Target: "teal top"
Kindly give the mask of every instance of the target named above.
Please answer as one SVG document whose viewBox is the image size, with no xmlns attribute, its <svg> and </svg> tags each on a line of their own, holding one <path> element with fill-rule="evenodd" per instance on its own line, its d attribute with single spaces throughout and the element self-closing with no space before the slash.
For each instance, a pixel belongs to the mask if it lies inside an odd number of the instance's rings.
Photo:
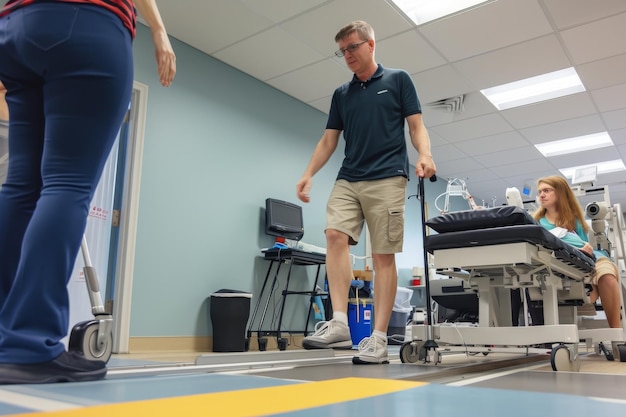
<svg viewBox="0 0 626 417">
<path fill-rule="evenodd" d="M 589 243 L 588 237 L 581 223 L 578 220 L 576 223 L 576 230 L 572 231 L 568 231 L 561 239 L 570 245 L 579 249 L 583 247 L 585 243 Z M 549 231 L 557 226 L 550 222 L 544 217 L 539 219 L 539 224 Z M 594 249 L 593 252 L 596 258 L 597 259 L 601 257 L 608 257 L 605 251 L 599 250 Z"/>
</svg>

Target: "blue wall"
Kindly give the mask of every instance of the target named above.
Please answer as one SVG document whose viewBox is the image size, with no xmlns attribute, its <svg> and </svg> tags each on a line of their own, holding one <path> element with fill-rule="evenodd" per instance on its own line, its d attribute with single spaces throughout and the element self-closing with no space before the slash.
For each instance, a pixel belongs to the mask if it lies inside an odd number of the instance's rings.
<svg viewBox="0 0 626 417">
<path fill-rule="evenodd" d="M 298 203 L 295 193 L 295 186 L 307 164 L 325 125 L 326 115 L 239 71 L 234 69 L 183 43 L 172 40 L 177 57 L 177 75 L 172 87 L 163 88 L 159 85 L 149 30 L 140 24 L 134 46 L 136 80 L 149 86 L 148 102 L 131 315 L 131 337 L 150 336 L 205 336 L 211 334 L 207 297 L 218 289 L 227 288 L 258 293 L 268 265 L 260 256 L 260 249 L 272 245 L 273 239 L 264 234 L 262 217 L 265 199 L 271 197 Z M 311 203 L 303 205 L 305 228 L 304 241 L 324 247 L 325 204 L 343 155 L 343 145 L 315 177 Z M 405 253 L 397 257 L 401 278 L 408 283 L 411 266 L 423 265 L 419 202 L 414 197 L 407 202 Z M 304 322 L 306 297 L 293 296 L 288 307 L 290 311 L 285 328 L 301 328 Z M 445 182 L 427 183 L 427 200 L 432 199 L 445 190 Z M 313 272 L 297 271 L 295 288 L 308 288 Z M 413 179 L 409 182 L 410 194 L 415 194 L 417 181 Z M 362 243 L 351 251 L 357 255 L 363 255 Z M 363 269 L 362 261 L 354 268 Z"/>
</svg>

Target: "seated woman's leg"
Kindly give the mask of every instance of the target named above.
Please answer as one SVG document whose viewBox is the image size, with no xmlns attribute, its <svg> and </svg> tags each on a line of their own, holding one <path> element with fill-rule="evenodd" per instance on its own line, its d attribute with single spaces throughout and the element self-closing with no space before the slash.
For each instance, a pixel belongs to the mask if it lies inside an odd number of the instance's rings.
<svg viewBox="0 0 626 417">
<path fill-rule="evenodd" d="M 598 291 L 601 301 L 604 310 L 610 327 L 615 328 L 620 328 L 620 308 L 619 283 L 616 276 L 609 274 L 599 277 L 598 286 Z"/>
<path fill-rule="evenodd" d="M 620 291 L 617 268 L 608 258 L 600 258 L 596 264 L 596 274 L 599 278 L 594 282 L 595 286 L 591 299 L 592 303 L 599 296 L 609 324 L 610 328 L 616 328 L 620 327 L 620 309 L 621 305 L 619 291 Z M 594 293 L 598 295 L 593 298 Z"/>
</svg>

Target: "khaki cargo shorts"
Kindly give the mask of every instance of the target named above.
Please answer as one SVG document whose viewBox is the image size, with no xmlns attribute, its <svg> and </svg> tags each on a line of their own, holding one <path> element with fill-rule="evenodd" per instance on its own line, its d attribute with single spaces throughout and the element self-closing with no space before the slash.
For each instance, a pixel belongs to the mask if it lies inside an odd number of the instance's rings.
<svg viewBox="0 0 626 417">
<path fill-rule="evenodd" d="M 402 252 L 404 228 L 404 215 L 406 194 L 407 178 L 399 176 L 370 181 L 349 182 L 345 180 L 337 180 L 334 186 L 328 201 L 326 215 L 326 229 L 332 229 L 337 230 L 349 236 L 350 245 L 356 245 L 362 232 L 364 223 L 368 226 L 373 254 L 390 254 Z"/>
</svg>

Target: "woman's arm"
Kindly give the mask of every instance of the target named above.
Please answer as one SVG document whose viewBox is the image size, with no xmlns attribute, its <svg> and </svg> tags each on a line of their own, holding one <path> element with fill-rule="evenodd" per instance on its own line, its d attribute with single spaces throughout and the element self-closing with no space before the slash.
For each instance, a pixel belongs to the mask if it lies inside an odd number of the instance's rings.
<svg viewBox="0 0 626 417">
<path fill-rule="evenodd" d="M 163 86 L 170 86 L 176 74 L 176 57 L 169 39 L 155 0 L 134 0 L 134 3 L 139 13 L 147 22 L 152 34 L 152 38 L 155 48 L 155 56 L 157 64 L 160 81 Z"/>
</svg>

